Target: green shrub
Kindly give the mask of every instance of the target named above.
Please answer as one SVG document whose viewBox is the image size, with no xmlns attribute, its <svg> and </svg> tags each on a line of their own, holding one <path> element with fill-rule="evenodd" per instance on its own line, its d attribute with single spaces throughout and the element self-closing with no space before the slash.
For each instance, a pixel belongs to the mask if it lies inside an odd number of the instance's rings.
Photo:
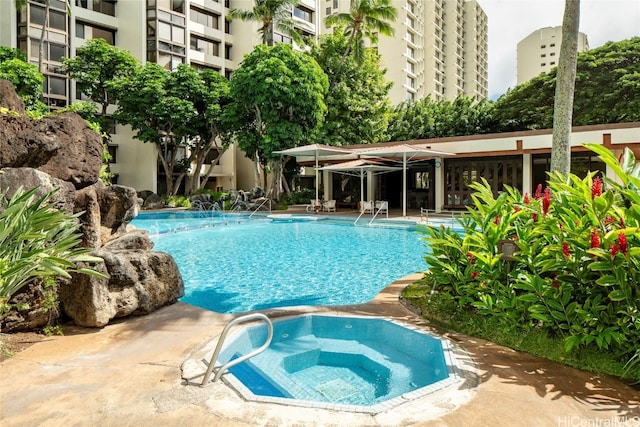
<svg viewBox="0 0 640 427">
<path fill-rule="evenodd" d="M 607 350 L 622 360 L 631 360 L 640 345 L 640 167 L 630 150 L 626 149 L 620 161 L 606 148 L 596 145 L 588 145 L 618 176 L 621 183 L 601 178 L 594 172 L 583 179 L 573 176 L 552 175 L 544 192 L 539 186 L 533 198 L 508 187 L 495 198 L 487 181 L 472 184 L 474 206 L 459 220 L 465 231 L 464 239 L 449 229 L 427 228 L 426 239 L 432 251 L 425 256 L 439 296 L 453 300 L 457 307 L 493 317 L 504 331 L 539 330 L 564 340 L 566 352 L 582 349 Z M 505 258 L 500 250 L 503 241 L 514 242 L 516 251 L 511 258 Z M 637 362 L 629 364 L 629 374 L 640 381 L 640 367 Z"/>
<path fill-rule="evenodd" d="M 37 187 L 26 192 L 19 188 L 10 200 L 5 199 L 6 191 L 0 194 L 0 204 L 5 209 L 0 215 L 0 316 L 9 308 L 8 301 L 15 293 L 38 277 L 71 277 L 69 271 L 102 276 L 102 274 L 88 268 L 77 268 L 75 263 L 79 261 L 93 263 L 102 262 L 102 259 L 88 255 L 89 249 L 78 247 L 82 237 L 77 231 L 80 225 L 74 220 L 79 214 L 70 216 L 50 207 L 47 203 L 55 191 L 49 193 L 37 199 L 35 195 Z"/>
<path fill-rule="evenodd" d="M 302 189 L 297 191 L 293 191 L 288 194 L 284 194 L 282 197 L 282 203 L 287 205 L 302 204 L 309 204 L 311 199 L 315 199 L 315 189 Z"/>
<path fill-rule="evenodd" d="M 177 207 L 187 208 L 191 208 L 191 203 L 188 196 L 175 196 L 164 196 L 162 197 L 164 204 L 168 207 L 176 208 Z"/>
</svg>

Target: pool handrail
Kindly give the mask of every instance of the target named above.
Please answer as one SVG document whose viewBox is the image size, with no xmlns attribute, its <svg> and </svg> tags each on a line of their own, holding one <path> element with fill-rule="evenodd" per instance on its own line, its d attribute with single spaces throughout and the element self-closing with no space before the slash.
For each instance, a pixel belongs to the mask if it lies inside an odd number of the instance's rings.
<svg viewBox="0 0 640 427">
<path fill-rule="evenodd" d="M 272 340 L 273 334 L 273 326 L 271 321 L 266 315 L 259 313 L 252 313 L 233 319 L 226 324 L 221 334 L 213 354 L 208 364 L 207 370 L 200 386 L 203 387 L 207 384 L 212 373 L 215 369 L 215 375 L 212 382 L 216 382 L 220 378 L 222 374 L 230 368 L 261 353 L 268 348 Z M 261 320 L 265 322 L 267 326 L 267 337 L 262 346 L 243 356 L 229 361 L 216 369 L 215 365 L 225 339 L 231 327 L 239 323 L 244 323 L 253 320 Z"/>
</svg>

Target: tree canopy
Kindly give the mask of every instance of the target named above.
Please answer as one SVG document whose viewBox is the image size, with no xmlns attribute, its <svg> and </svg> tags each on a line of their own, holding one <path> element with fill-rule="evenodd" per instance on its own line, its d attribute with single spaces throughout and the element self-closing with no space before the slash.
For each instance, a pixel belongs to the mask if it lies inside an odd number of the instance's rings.
<svg viewBox="0 0 640 427">
<path fill-rule="evenodd" d="M 226 123 L 233 132 L 240 148 L 260 166 L 264 162 L 277 162 L 281 157 L 273 152 L 295 147 L 308 140 L 321 123 L 326 110 L 324 99 L 328 89 L 328 79 L 316 61 L 308 55 L 294 51 L 290 44 L 280 43 L 272 47 L 257 45 L 252 52 L 245 57 L 240 66 L 234 73 L 230 82 L 230 93 L 233 101 L 224 111 Z M 279 193 L 278 182 L 273 197 L 278 199 Z"/>
<path fill-rule="evenodd" d="M 394 141 L 480 134 L 490 133 L 498 131 L 498 124 L 494 117 L 494 104 L 490 101 L 485 99 L 477 101 L 469 97 L 459 97 L 453 102 L 447 100 L 436 102 L 430 96 L 415 102 L 405 102 L 400 104 L 395 108 L 388 127 L 389 140 Z"/>
<path fill-rule="evenodd" d="M 78 48 L 74 58 L 63 58 L 64 70 L 76 83 L 76 90 L 83 93 L 92 101 L 100 104 L 102 116 L 106 117 L 108 105 L 117 103 L 116 91 L 118 80 L 131 76 L 139 65 L 138 60 L 129 52 L 108 44 L 104 39 L 89 39 L 86 44 Z"/>
<path fill-rule="evenodd" d="M 339 67 L 340 59 L 347 48 L 347 36 L 338 29 L 334 34 L 322 36 L 318 44 L 312 46 L 310 53 L 327 75 L 333 75 L 336 80 L 334 89 L 325 96 L 327 111 L 324 122 L 317 134 L 317 142 L 330 145 L 343 145 L 380 142 L 386 139 L 386 130 L 391 109 L 388 93 L 392 84 L 385 79 L 386 70 L 380 66 L 380 55 L 373 49 L 367 49 L 362 63 L 357 63 L 353 55 L 349 55 L 343 66 Z"/>
<path fill-rule="evenodd" d="M 148 63 L 128 79 L 121 79 L 118 91 L 119 102 L 114 117 L 121 123 L 129 125 L 136 132 L 135 137 L 142 141 L 156 144 L 158 156 L 165 172 L 167 194 L 175 196 L 184 177 L 190 172 L 196 181 L 195 188 L 207 181 L 200 181 L 201 167 L 209 151 L 216 146 L 218 133 L 218 120 L 220 116 L 221 103 L 226 102 L 227 90 L 227 83 L 223 76 L 215 76 L 213 72 L 199 72 L 187 65 L 181 63 L 173 73 L 154 63 Z M 196 164 L 196 168 L 190 169 L 192 162 Z"/>
<path fill-rule="evenodd" d="M 607 43 L 600 47 L 578 54 L 572 122 L 574 126 L 640 121 L 640 36 L 621 41 Z M 553 69 L 548 73 L 543 74 L 508 91 L 496 101 L 496 117 L 503 131 L 527 130 L 549 128 L 553 127 L 553 107 L 557 69 Z"/>
<path fill-rule="evenodd" d="M 28 63 L 26 55 L 19 50 L 4 46 L 0 46 L 0 79 L 9 80 L 24 103 L 25 109 L 29 112 L 38 115 L 46 114 L 49 110 L 46 105 L 42 102 L 42 86 L 44 82 L 44 76 L 40 72 L 36 66 Z"/>
</svg>

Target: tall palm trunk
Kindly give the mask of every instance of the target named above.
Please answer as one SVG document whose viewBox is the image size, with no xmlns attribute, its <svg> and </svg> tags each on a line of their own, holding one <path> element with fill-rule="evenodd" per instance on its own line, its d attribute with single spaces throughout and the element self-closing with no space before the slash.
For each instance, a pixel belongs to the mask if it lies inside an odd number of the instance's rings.
<svg viewBox="0 0 640 427">
<path fill-rule="evenodd" d="M 570 142 L 577 61 L 577 47 L 579 31 L 580 0 L 566 0 L 562 30 L 562 41 L 557 72 L 554 106 L 553 129 L 551 161 L 551 171 L 560 173 L 566 176 L 570 173 L 571 150 Z"/>
</svg>

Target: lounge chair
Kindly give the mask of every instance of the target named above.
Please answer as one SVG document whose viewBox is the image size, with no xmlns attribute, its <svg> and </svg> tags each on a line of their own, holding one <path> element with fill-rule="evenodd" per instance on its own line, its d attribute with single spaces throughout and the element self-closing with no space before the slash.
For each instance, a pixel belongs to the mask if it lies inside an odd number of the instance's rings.
<svg viewBox="0 0 640 427">
<path fill-rule="evenodd" d="M 375 203 L 375 207 L 376 213 L 385 213 L 387 218 L 388 218 L 388 201 L 376 201 Z"/>
<path fill-rule="evenodd" d="M 309 212 L 319 212 L 322 208 L 322 203 L 320 200 L 316 199 L 311 199 L 310 201 L 310 205 L 306 205 L 306 211 Z"/>
<path fill-rule="evenodd" d="M 336 212 L 336 200 L 330 200 L 323 202 L 323 210 L 327 212 Z"/>
<path fill-rule="evenodd" d="M 364 201 L 362 202 L 361 211 L 363 213 L 369 213 L 373 214 L 374 212 L 374 202 L 372 201 Z"/>
</svg>

